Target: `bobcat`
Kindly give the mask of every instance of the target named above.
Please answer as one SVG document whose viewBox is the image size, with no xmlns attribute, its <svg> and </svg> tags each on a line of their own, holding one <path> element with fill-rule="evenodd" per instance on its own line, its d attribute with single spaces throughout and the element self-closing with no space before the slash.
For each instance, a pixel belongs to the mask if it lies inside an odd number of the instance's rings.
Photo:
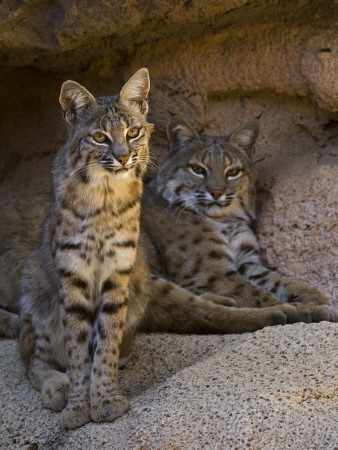
<svg viewBox="0 0 338 450">
<path fill-rule="evenodd" d="M 257 241 L 250 227 L 255 214 L 255 179 L 249 158 L 258 134 L 258 121 L 252 121 L 233 133 L 229 139 L 200 136 L 182 119 L 175 117 L 168 122 L 168 133 L 170 154 L 157 175 L 145 189 L 142 201 L 138 258 L 130 274 L 127 318 L 119 353 L 120 359 L 127 355 L 134 331 L 166 331 L 182 333 L 237 333 L 253 331 L 266 326 L 304 321 L 337 321 L 337 315 L 320 292 L 306 284 L 282 276 L 263 267 L 259 258 Z M 1 236 L 0 246 L 7 261 L 16 268 L 9 287 L 4 292 L 5 278 L 1 279 L 2 297 L 15 303 L 17 281 L 28 252 L 37 246 L 43 213 L 48 208 L 48 196 L 30 196 L 13 202 L 6 207 L 0 223 Z M 64 353 L 64 343 L 45 341 L 43 349 L 49 348 L 54 358 L 47 361 L 42 373 L 44 378 L 43 382 L 35 385 L 42 393 L 44 405 L 58 411 L 67 405 L 69 376 L 72 381 L 72 354 Z M 30 356 L 37 347 L 31 323 L 32 318 L 26 319 L 23 307 L 23 322 L 20 340 L 21 357 L 31 373 L 32 367 Z M 111 420 L 124 412 L 127 407 L 126 401 L 116 394 L 122 407 L 112 413 L 102 407 L 100 416 L 92 415 L 92 420 Z M 88 404 L 85 414 L 70 420 L 69 415 L 65 425 L 70 428 L 84 424 L 90 417 Z M 116 372 L 106 378 L 104 389 L 116 389 Z M 85 356 L 90 357 L 94 369 L 98 348 L 90 344 Z M 113 337 L 106 334 L 114 349 L 116 324 L 111 324 Z M 32 264 L 30 255 L 23 271 L 23 282 Z M 76 367 L 82 375 L 89 362 L 84 361 Z M 110 240 L 109 233 L 100 233 L 103 243 Z M 83 320 L 88 316 L 80 311 L 76 314 Z M 75 289 L 88 288 L 79 281 Z M 59 336 L 65 334 L 60 323 Z M 6 249 L 5 241 L 9 236 L 11 240 Z M 82 383 L 86 381 L 85 376 L 76 380 Z M 91 317 L 97 321 L 98 317 L 94 313 Z M 2 259 L 1 268 L 6 264 Z M 68 404 L 72 405 L 71 395 Z"/>
<path fill-rule="evenodd" d="M 145 68 L 139 70 L 124 86 L 118 96 L 95 99 L 87 90 L 75 82 L 67 81 L 62 85 L 60 100 L 69 129 L 69 141 L 58 151 L 53 164 L 53 189 L 50 207 L 45 220 L 39 248 L 31 253 L 22 271 L 20 303 L 23 323 L 23 338 L 27 332 L 33 340 L 34 352 L 23 355 L 30 358 L 28 374 L 34 386 L 42 392 L 44 403 L 53 409 L 62 410 L 62 420 L 65 428 L 72 429 L 91 421 L 112 420 L 122 415 L 128 408 L 128 401 L 118 393 L 117 370 L 122 334 L 133 334 L 140 311 L 145 305 L 138 296 L 129 291 L 129 279 L 139 280 L 138 284 L 143 284 L 143 263 L 138 247 L 140 204 L 142 189 L 142 176 L 146 169 L 148 157 L 148 143 L 152 127 L 146 120 L 149 85 L 149 73 Z M 67 367 L 67 375 L 59 371 Z"/>
<path fill-rule="evenodd" d="M 180 117 L 172 117 L 167 126 L 170 154 L 156 177 L 145 190 L 142 202 L 141 229 L 143 233 L 147 230 L 148 245 L 145 252 L 148 267 L 155 278 L 166 279 L 209 302 L 190 298 L 185 308 L 179 309 L 175 298 L 171 301 L 171 285 L 164 284 L 163 290 L 159 298 L 152 298 L 146 311 L 147 331 L 157 330 L 195 332 L 211 331 L 220 332 L 242 332 L 257 329 L 260 320 L 273 322 L 272 316 L 264 316 L 292 302 L 294 310 L 285 312 L 289 320 L 310 322 L 323 320 L 336 321 L 338 316 L 322 293 L 306 284 L 281 275 L 264 267 L 260 260 L 258 242 L 251 227 L 255 214 L 255 177 L 251 162 L 252 150 L 259 132 L 258 120 L 251 121 L 232 134 L 229 139 L 200 136 Z M 211 303 L 224 305 L 221 319 L 215 320 L 210 307 Z M 223 320 L 227 323 L 222 326 L 218 322 Z M 280 319 L 275 318 L 277 324 Z"/>
</svg>

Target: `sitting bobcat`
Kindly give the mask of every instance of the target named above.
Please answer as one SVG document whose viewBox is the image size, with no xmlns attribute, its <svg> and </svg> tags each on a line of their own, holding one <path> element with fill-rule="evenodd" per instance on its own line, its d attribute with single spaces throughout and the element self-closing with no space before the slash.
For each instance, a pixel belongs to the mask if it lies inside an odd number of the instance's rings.
<svg viewBox="0 0 338 450">
<path fill-rule="evenodd" d="M 117 382 L 119 353 L 123 333 L 128 341 L 129 334 L 133 334 L 141 311 L 147 306 L 133 289 L 130 279 L 141 286 L 145 284 L 144 265 L 138 244 L 140 205 L 142 190 L 142 176 L 146 169 L 148 157 L 148 143 L 152 127 L 146 120 L 149 85 L 149 72 L 145 68 L 139 70 L 124 86 L 118 96 L 95 99 L 87 90 L 75 82 L 67 81 L 62 85 L 60 100 L 69 129 L 69 136 L 65 145 L 58 151 L 53 163 L 53 190 L 49 209 L 45 219 L 39 248 L 29 255 L 22 271 L 20 305 L 23 323 L 21 353 L 28 366 L 29 377 L 35 387 L 42 391 L 44 403 L 54 410 L 62 410 L 62 420 L 65 427 L 71 429 L 81 426 L 91 420 L 98 422 L 114 420 L 128 410 L 128 401 L 119 393 Z M 67 369 L 67 375 L 60 370 Z"/>
<path fill-rule="evenodd" d="M 236 333 L 254 331 L 265 326 L 305 321 L 337 321 L 337 315 L 320 292 L 304 283 L 282 276 L 261 266 L 257 241 L 250 227 L 255 214 L 255 179 L 250 161 L 251 152 L 258 134 L 258 121 L 252 121 L 233 133 L 229 139 L 200 136 L 182 119 L 174 117 L 169 122 L 167 131 L 170 145 L 170 154 L 157 175 L 145 190 L 142 201 L 139 249 L 144 253 L 144 260 L 140 252 L 131 274 L 127 268 L 120 269 L 119 277 L 130 275 L 128 303 L 127 318 L 119 353 L 120 358 L 127 354 L 134 330 L 147 331 L 168 331 L 182 333 Z M 48 207 L 48 197 L 39 195 L 16 200 L 5 208 L 0 224 L 3 274 L 0 286 L 4 300 L 11 300 L 14 311 L 19 276 L 28 253 L 38 245 L 42 218 Z M 20 341 L 20 352 L 34 385 L 41 390 L 44 404 L 57 411 L 65 408 L 68 398 L 69 377 L 72 373 L 72 355 L 64 352 L 65 344 L 43 335 L 38 346 L 24 299 L 23 306 L 23 322 Z M 91 338 L 87 350 L 87 357 L 75 370 L 84 375 L 86 365 L 91 363 L 94 369 L 99 348 Z M 122 407 L 116 412 L 107 414 L 103 403 L 99 414 L 91 413 L 92 420 L 112 420 L 126 409 L 126 403 L 116 394 Z M 39 374 L 40 382 L 35 381 L 33 352 L 37 354 L 49 353 Z M 97 322 L 100 309 L 94 314 L 73 308 L 74 315 L 84 322 L 87 317 Z M 89 419 L 89 409 L 86 414 L 70 421 L 69 414 L 64 424 L 70 428 L 81 425 Z M 116 334 L 123 322 L 112 323 L 111 337 L 105 332 L 115 349 Z M 25 265 L 21 294 L 25 300 L 25 278 L 32 265 L 31 255 Z M 116 388 L 115 376 L 105 380 L 104 391 Z M 117 238 L 105 230 L 100 247 Z M 88 285 L 75 279 L 74 287 L 86 294 Z M 64 336 L 62 321 L 58 326 L 58 335 Z M 88 382 L 85 375 L 77 380 L 80 385 Z M 81 332 L 75 337 L 81 342 L 86 334 Z M 63 273 L 66 279 L 74 280 L 73 274 Z M 46 318 L 53 318 L 46 309 Z M 10 286 L 5 285 L 11 275 Z M 114 288 L 112 280 L 108 287 Z M 123 206 L 119 212 L 125 214 Z M 99 332 L 99 325 L 93 331 Z"/>
</svg>

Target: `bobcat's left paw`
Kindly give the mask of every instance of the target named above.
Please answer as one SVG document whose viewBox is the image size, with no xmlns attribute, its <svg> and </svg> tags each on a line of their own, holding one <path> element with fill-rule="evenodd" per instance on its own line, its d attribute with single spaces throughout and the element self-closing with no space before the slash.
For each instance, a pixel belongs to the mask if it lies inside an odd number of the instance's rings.
<svg viewBox="0 0 338 450">
<path fill-rule="evenodd" d="M 315 322 L 325 321 L 334 322 L 338 322 L 338 313 L 331 307 L 327 305 L 317 305 L 319 306 L 314 306 L 313 312 L 312 314 L 314 323 Z"/>
<path fill-rule="evenodd" d="M 80 427 L 91 421 L 90 406 L 89 402 L 83 402 L 78 404 L 68 404 L 62 412 L 62 421 L 64 428 L 69 429 L 75 429 Z"/>
<path fill-rule="evenodd" d="M 297 312 L 297 321 L 300 322 L 306 322 L 306 323 L 323 321 L 336 322 L 338 321 L 338 315 L 336 311 L 331 307 L 327 305 L 312 305 L 299 303 L 295 303 L 292 305 L 296 306 Z"/>
<path fill-rule="evenodd" d="M 128 410 L 129 406 L 128 400 L 124 397 L 120 395 L 114 395 L 116 396 L 109 397 L 102 400 L 98 400 L 91 404 L 91 417 L 93 421 L 98 422 L 106 421 L 110 422 L 120 417 Z"/>
</svg>

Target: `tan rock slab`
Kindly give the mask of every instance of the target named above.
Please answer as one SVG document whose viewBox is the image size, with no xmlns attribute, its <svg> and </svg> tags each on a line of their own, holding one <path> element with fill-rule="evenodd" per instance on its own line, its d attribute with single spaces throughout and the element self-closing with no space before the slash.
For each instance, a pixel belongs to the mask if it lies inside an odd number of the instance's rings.
<svg viewBox="0 0 338 450">
<path fill-rule="evenodd" d="M 4 341 L 0 343 L 0 362 L 1 368 L 0 393 L 1 429 L 0 448 L 21 449 L 171 449 L 310 449 L 336 449 L 338 440 L 338 325 L 324 322 L 318 324 L 300 324 L 267 328 L 252 334 L 217 336 L 184 336 L 164 334 L 138 334 L 128 366 L 120 374 L 121 389 L 130 399 L 131 410 L 115 423 L 89 424 L 75 431 L 64 431 L 61 427 L 59 414 L 49 412 L 42 407 L 40 396 L 30 385 L 18 360 L 16 341 Z"/>
</svg>

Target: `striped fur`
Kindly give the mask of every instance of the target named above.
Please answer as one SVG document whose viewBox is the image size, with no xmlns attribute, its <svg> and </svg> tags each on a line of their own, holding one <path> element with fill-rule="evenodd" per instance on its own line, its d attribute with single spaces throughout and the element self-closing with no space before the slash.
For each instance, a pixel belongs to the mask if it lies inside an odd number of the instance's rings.
<svg viewBox="0 0 338 450">
<path fill-rule="evenodd" d="M 157 176 L 143 193 L 140 236 L 137 244 L 138 220 L 132 218 L 138 214 L 140 191 L 131 191 L 119 201 L 103 205 L 97 202 L 84 212 L 69 196 L 63 198 L 52 221 L 50 214 L 45 226 L 43 244 L 29 256 L 24 269 L 24 299 L 20 344 L 21 359 L 28 368 L 32 382 L 42 393 L 44 404 L 54 410 L 60 410 L 67 404 L 65 425 L 69 427 L 79 426 L 91 418 L 95 420 L 111 420 L 123 412 L 127 406 L 126 400 L 121 398 L 116 389 L 117 358 L 127 356 L 134 331 L 168 331 L 182 333 L 237 333 L 254 331 L 266 326 L 303 321 L 307 322 L 324 320 L 337 321 L 337 315 L 320 292 L 306 284 L 282 276 L 262 266 L 257 241 L 251 229 L 255 203 L 255 180 L 249 156 L 258 133 L 258 122 L 251 122 L 233 134 L 230 139 L 198 136 L 182 119 L 172 118 L 168 127 L 171 153 Z M 32 196 L 17 200 L 7 206 L 0 218 L 0 248 L 4 258 L 0 260 L 0 292 L 8 307 L 17 310 L 15 288 L 27 255 L 38 245 L 42 220 L 50 202 L 49 196 Z M 49 249 L 62 264 L 52 266 L 52 272 L 73 295 L 74 301 L 70 303 L 66 295 L 55 293 L 55 286 L 46 281 L 49 257 L 41 262 L 41 252 L 51 241 L 54 247 Z M 74 389 L 87 390 L 91 380 L 100 380 L 88 394 L 94 406 L 89 415 L 88 401 L 76 402 L 71 388 L 69 393 L 69 377 Z M 18 325 L 12 313 L 10 323 L 0 324 L 0 332 L 13 335 Z M 87 178 L 78 181 L 82 194 L 87 186 Z M 233 172 L 227 177 L 228 169 L 242 169 L 241 176 Z M 93 276 L 92 267 L 100 267 L 99 276 Z M 101 395 L 112 400 L 95 401 Z M 108 347 L 111 353 L 109 359 L 104 352 Z M 115 183 L 129 183 L 127 178 Z M 73 227 L 78 231 L 75 238 L 72 232 Z M 66 329 L 75 329 L 72 336 Z M 136 262 L 130 262 L 136 252 Z M 122 317 L 127 307 L 127 319 Z M 6 267 L 9 260 L 12 272 Z"/>
<path fill-rule="evenodd" d="M 44 404 L 55 410 L 62 410 L 62 420 L 66 428 L 76 428 L 89 421 L 112 420 L 124 413 L 128 407 L 128 401 L 119 394 L 117 383 L 117 371 L 122 334 L 134 332 L 133 306 L 127 314 L 129 303 L 129 281 L 134 271 L 143 269 L 135 267 L 137 254 L 142 176 L 146 168 L 151 127 L 146 121 L 146 100 L 149 89 L 148 71 L 142 68 L 124 86 L 119 96 L 95 99 L 86 89 L 74 82 L 64 82 L 59 99 L 69 126 L 69 140 L 55 157 L 53 168 L 53 193 L 50 208 L 45 221 L 39 249 L 31 254 L 23 270 L 21 304 L 24 337 L 26 329 L 31 329 L 34 336 L 31 359 L 28 363 L 28 374 L 35 387 L 42 392 Z M 22 336 L 21 354 L 27 350 Z M 67 369 L 67 376 L 60 372 L 60 368 Z M 127 137 L 131 129 L 133 137 Z"/>
<path fill-rule="evenodd" d="M 170 155 L 162 165 L 161 170 L 145 192 L 142 211 L 141 230 L 151 236 L 147 253 L 152 256 L 147 261 L 161 292 L 170 294 L 162 294 L 163 299 L 160 306 L 153 307 L 153 300 L 149 303 L 143 329 L 152 330 L 156 329 L 183 332 L 202 332 L 211 330 L 219 332 L 251 331 L 256 328 L 265 313 L 266 324 L 273 324 L 273 311 L 291 313 L 290 303 L 297 312 L 291 320 L 298 321 L 337 320 L 334 309 L 327 306 L 328 301 L 322 293 L 306 284 L 283 276 L 264 267 L 259 256 L 259 245 L 252 229 L 252 223 L 255 217 L 255 177 L 251 162 L 252 150 L 259 132 L 258 121 L 254 120 L 237 130 L 228 138 L 213 138 L 199 135 L 182 118 L 174 117 L 168 122 L 168 131 Z M 196 320 L 196 309 L 200 303 L 191 294 L 210 302 L 203 305 L 213 319 L 208 326 Z M 231 319 L 222 320 L 222 311 L 216 312 L 209 303 L 240 308 L 242 314 L 240 319 L 226 310 Z M 179 310 L 182 303 L 182 293 L 175 296 L 173 285 L 182 288 L 190 293 L 180 315 Z M 169 315 L 166 310 L 166 299 L 168 299 Z M 157 312 L 159 308 L 164 311 L 162 315 Z M 176 310 L 171 306 L 176 303 Z"/>
</svg>

